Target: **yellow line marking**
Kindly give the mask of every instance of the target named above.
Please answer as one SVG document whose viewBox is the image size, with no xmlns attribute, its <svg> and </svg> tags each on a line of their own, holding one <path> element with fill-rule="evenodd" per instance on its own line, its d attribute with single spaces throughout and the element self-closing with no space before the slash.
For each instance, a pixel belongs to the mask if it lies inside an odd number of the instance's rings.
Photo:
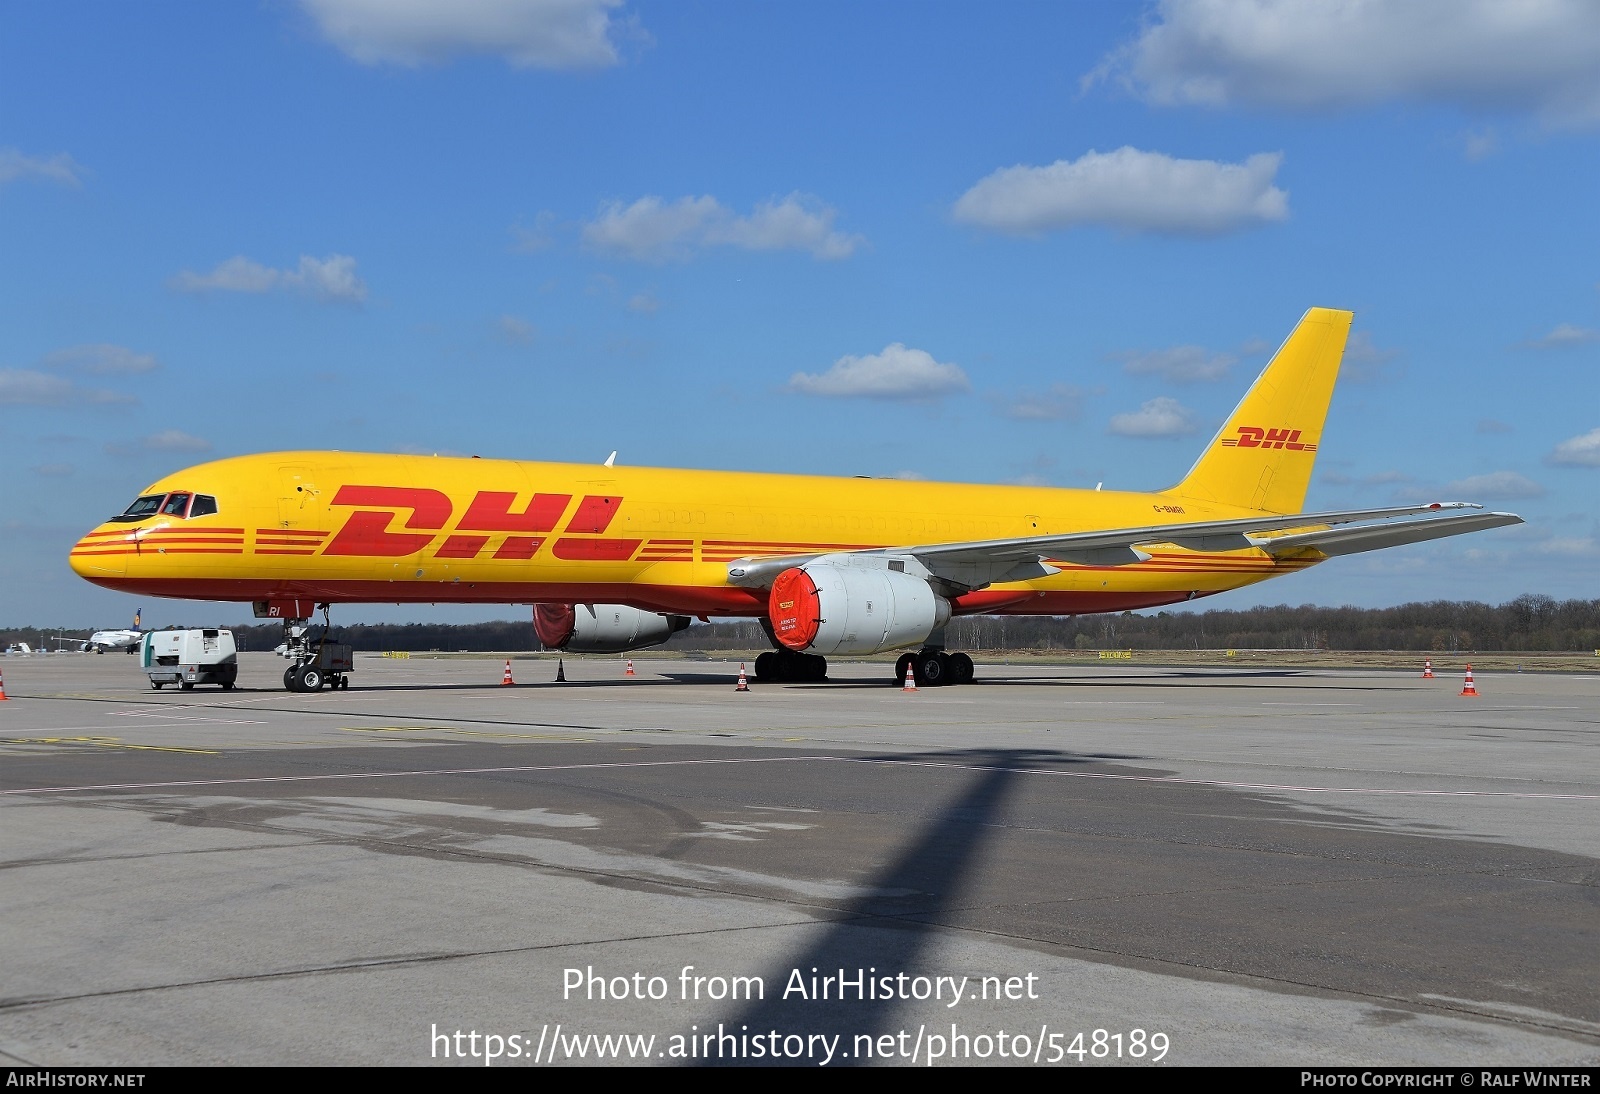
<svg viewBox="0 0 1600 1094">
<path fill-rule="evenodd" d="M 116 737 L 88 736 L 70 737 L 0 738 L 0 744 L 39 745 L 88 744 L 115 749 L 160 751 L 202 755 L 221 755 L 218 750 L 184 748 L 173 746 L 160 746 L 129 744 Z"/>
</svg>

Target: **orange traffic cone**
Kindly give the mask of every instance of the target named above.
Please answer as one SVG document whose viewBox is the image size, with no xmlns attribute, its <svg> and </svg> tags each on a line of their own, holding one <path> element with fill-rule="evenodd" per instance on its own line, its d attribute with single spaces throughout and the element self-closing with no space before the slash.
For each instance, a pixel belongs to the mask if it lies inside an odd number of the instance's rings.
<svg viewBox="0 0 1600 1094">
<path fill-rule="evenodd" d="M 558 658 L 558 672 L 556 678 L 556 682 L 567 682 L 564 673 L 564 664 L 563 659 Z"/>
<path fill-rule="evenodd" d="M 1431 662 L 1431 659 L 1426 659 L 1424 669 L 1422 676 L 1425 679 L 1429 679 L 1434 678 L 1434 674 Z"/>
<path fill-rule="evenodd" d="M 632 660 L 628 658 L 626 665 L 625 676 L 634 676 L 636 675 Z"/>
<path fill-rule="evenodd" d="M 512 673 L 511 663 L 508 658 L 505 663 L 503 678 L 501 682 L 502 686 L 510 686 L 514 684 Z"/>
<path fill-rule="evenodd" d="M 914 665 L 908 662 L 902 692 L 909 693 L 915 693 L 917 689 L 914 672 Z"/>
<path fill-rule="evenodd" d="M 741 663 L 737 682 L 736 691 L 741 692 L 750 692 L 744 663 Z"/>
<path fill-rule="evenodd" d="M 1478 693 L 1475 687 L 1473 676 L 1472 666 L 1469 663 L 1466 667 L 1465 678 L 1463 688 L 1461 695 L 1466 696 L 1477 697 Z"/>
<path fill-rule="evenodd" d="M 0 701 L 7 701 L 8 698 L 5 694 L 3 684 L 3 673 L 0 673 Z"/>
</svg>

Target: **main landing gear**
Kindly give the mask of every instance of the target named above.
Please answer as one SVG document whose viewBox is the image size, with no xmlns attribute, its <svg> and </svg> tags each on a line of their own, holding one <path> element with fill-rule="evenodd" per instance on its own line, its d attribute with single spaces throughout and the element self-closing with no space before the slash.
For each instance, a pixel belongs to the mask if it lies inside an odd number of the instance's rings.
<svg viewBox="0 0 1600 1094">
<path fill-rule="evenodd" d="M 756 680 L 764 682 L 820 682 L 827 679 L 827 662 L 825 657 L 795 652 L 787 649 L 774 650 L 757 655 L 754 665 Z"/>
<path fill-rule="evenodd" d="M 913 670 L 918 687 L 971 684 L 975 676 L 974 662 L 967 654 L 959 652 L 952 654 L 940 649 L 926 647 L 919 652 L 903 654 L 897 659 L 895 667 L 896 684 L 903 687 L 909 668 Z"/>
<path fill-rule="evenodd" d="M 898 686 L 904 686 L 908 666 L 912 667 L 919 688 L 972 683 L 976 674 L 971 656 L 960 652 L 948 653 L 942 649 L 925 648 L 916 653 L 904 653 L 895 664 L 895 681 Z M 827 660 L 822 656 L 799 653 L 785 649 L 760 653 L 754 662 L 755 678 L 760 682 L 804 683 L 821 682 L 827 680 Z"/>
</svg>

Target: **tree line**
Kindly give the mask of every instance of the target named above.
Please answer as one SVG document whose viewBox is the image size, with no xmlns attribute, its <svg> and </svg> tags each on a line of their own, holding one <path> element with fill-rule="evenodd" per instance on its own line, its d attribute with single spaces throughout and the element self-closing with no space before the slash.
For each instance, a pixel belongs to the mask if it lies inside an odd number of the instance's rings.
<svg viewBox="0 0 1600 1094">
<path fill-rule="evenodd" d="M 1476 602 L 1430 601 L 1378 609 L 1276 605 L 1244 609 L 1050 617 L 971 616 L 954 619 L 947 629 L 947 645 L 968 651 L 1242 649 L 1341 650 L 1562 652 L 1600 650 L 1600 599 L 1559 601 L 1543 595 L 1524 595 L 1497 606 Z M 360 624 L 334 627 L 336 638 L 364 651 L 535 651 L 541 648 L 528 620 L 461 624 Z M 753 620 L 696 625 L 673 636 L 663 648 L 683 650 L 752 650 L 769 646 L 760 624 Z M 87 629 L 0 628 L 0 641 L 55 649 L 50 636 L 86 640 Z M 280 624 L 240 624 L 230 627 L 244 650 L 271 650 L 281 639 Z"/>
</svg>

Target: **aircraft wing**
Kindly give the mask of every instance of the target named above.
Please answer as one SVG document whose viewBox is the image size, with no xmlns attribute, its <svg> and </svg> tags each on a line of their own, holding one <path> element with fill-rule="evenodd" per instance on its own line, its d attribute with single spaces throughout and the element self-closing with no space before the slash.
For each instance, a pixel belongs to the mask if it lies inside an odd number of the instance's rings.
<svg viewBox="0 0 1600 1094">
<path fill-rule="evenodd" d="M 1132 565 L 1152 557 L 1141 546 L 1167 543 L 1204 554 L 1258 548 L 1276 556 L 1311 547 L 1330 555 L 1348 554 L 1520 523 L 1523 518 L 1507 513 L 1438 514 L 1483 507 L 1474 503 L 1450 502 L 1418 506 L 1248 517 L 1216 521 L 1163 524 L 1096 531 L 970 542 L 915 545 L 832 554 L 827 557 L 869 565 L 877 559 L 915 560 L 930 578 L 968 592 L 994 583 L 1027 580 L 1058 572 L 1052 561 L 1094 566 Z M 743 587 L 766 588 L 784 570 L 825 556 L 811 554 L 744 558 L 729 564 L 730 581 Z"/>
<path fill-rule="evenodd" d="M 1253 544 L 1275 556 L 1291 553 L 1299 548 L 1311 547 L 1328 556 L 1352 554 L 1493 528 L 1523 523 L 1522 518 L 1513 514 L 1492 512 L 1445 518 L 1343 528 L 1337 528 L 1271 537 L 1252 537 Z"/>
</svg>

